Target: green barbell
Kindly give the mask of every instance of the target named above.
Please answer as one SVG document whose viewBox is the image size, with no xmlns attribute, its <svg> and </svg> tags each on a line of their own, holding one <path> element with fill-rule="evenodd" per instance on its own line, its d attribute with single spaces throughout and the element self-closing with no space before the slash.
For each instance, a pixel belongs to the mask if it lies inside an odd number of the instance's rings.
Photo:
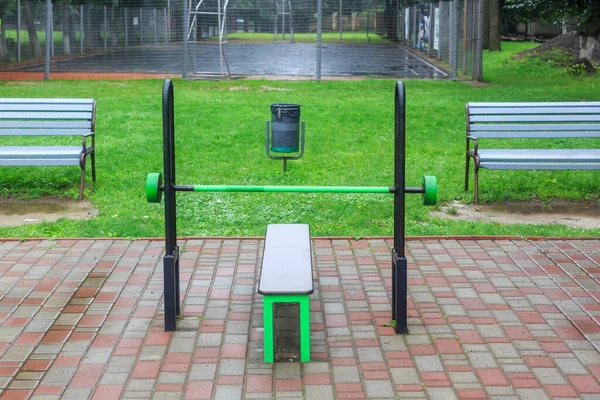
<svg viewBox="0 0 600 400">
<path fill-rule="evenodd" d="M 264 186 L 242 185 L 174 185 L 175 191 L 214 192 L 260 192 L 283 193 L 394 193 L 396 189 L 392 187 L 366 186 Z M 437 201 L 437 181 L 435 176 L 422 176 L 422 187 L 409 187 L 405 188 L 405 193 L 422 193 L 423 205 L 435 205 Z M 164 189 L 162 182 L 162 175 L 159 173 L 149 173 L 146 182 L 146 193 L 147 201 L 151 203 L 157 203 L 161 202 Z"/>
</svg>

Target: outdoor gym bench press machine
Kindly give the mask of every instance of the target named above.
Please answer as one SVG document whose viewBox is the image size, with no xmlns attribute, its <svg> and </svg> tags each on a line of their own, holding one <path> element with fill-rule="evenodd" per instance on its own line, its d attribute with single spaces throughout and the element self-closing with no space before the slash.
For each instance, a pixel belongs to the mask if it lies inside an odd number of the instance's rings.
<svg viewBox="0 0 600 400">
<path fill-rule="evenodd" d="M 175 170 L 174 107 L 173 83 L 168 79 L 164 82 L 162 95 L 163 121 L 164 185 L 161 173 L 149 173 L 146 182 L 146 195 L 149 202 L 159 203 L 164 192 L 165 202 L 165 254 L 163 259 L 164 277 L 165 331 L 174 331 L 176 327 L 176 318 L 181 314 L 179 270 L 179 257 L 180 251 L 177 245 L 176 220 L 176 192 L 262 192 L 285 193 L 370 193 L 393 194 L 394 215 L 392 260 L 392 318 L 395 322 L 395 333 L 408 333 L 407 322 L 407 259 L 405 255 L 405 193 L 422 193 L 424 205 L 434 205 L 437 200 L 437 185 L 435 176 L 422 176 L 422 187 L 405 187 L 405 88 L 402 82 L 398 81 L 395 88 L 395 116 L 394 187 L 333 186 L 255 186 L 233 185 L 177 185 Z"/>
</svg>

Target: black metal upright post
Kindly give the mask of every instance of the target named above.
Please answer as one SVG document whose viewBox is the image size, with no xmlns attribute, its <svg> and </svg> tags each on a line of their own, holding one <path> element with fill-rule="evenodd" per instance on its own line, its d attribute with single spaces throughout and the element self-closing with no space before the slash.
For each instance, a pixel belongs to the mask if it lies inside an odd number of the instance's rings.
<svg viewBox="0 0 600 400">
<path fill-rule="evenodd" d="M 394 163 L 395 167 L 394 180 L 395 189 L 394 198 L 394 246 L 392 252 L 392 319 L 396 320 L 395 333 L 408 333 L 407 320 L 407 261 L 404 248 L 405 244 L 405 91 L 404 84 L 398 80 L 395 91 L 395 140 Z"/>
<path fill-rule="evenodd" d="M 163 141 L 164 163 L 164 186 L 165 208 L 165 255 L 163 259 L 164 287 L 164 309 L 165 331 L 176 331 L 176 318 L 180 313 L 179 250 L 177 246 L 176 221 L 175 162 L 174 123 L 174 107 L 173 84 L 168 78 L 163 85 L 162 105 L 163 109 Z"/>
</svg>

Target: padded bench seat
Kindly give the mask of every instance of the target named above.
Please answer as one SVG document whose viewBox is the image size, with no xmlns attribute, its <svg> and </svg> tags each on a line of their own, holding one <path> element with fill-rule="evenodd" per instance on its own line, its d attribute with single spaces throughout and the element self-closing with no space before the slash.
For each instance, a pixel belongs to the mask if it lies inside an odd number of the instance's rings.
<svg viewBox="0 0 600 400">
<path fill-rule="evenodd" d="M 273 303 L 299 303 L 300 309 L 300 358 L 302 362 L 310 362 L 310 302 L 309 295 L 315 292 L 312 277 L 312 255 L 309 226 L 305 224 L 271 224 L 267 227 L 258 292 L 263 295 L 264 319 L 264 362 L 273 362 Z"/>
</svg>

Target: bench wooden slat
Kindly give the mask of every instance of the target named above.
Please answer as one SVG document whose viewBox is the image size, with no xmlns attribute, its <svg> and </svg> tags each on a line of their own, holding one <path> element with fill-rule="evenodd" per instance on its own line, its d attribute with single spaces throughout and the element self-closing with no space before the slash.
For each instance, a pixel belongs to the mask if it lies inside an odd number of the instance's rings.
<svg viewBox="0 0 600 400">
<path fill-rule="evenodd" d="M 33 157 L 46 156 L 50 158 L 57 157 L 74 157 L 78 158 L 82 151 L 82 146 L 2 146 L 0 149 L 0 158 L 12 158 Z"/>
<path fill-rule="evenodd" d="M 86 104 L 93 104 L 95 99 L 77 98 L 0 98 L 0 104 L 16 104 L 20 103 L 25 104 Z"/>
<path fill-rule="evenodd" d="M 600 106 L 600 102 L 470 102 L 467 103 L 469 108 L 486 108 L 509 107 L 515 108 L 534 107 L 572 107 L 577 108 L 577 107 Z"/>
<path fill-rule="evenodd" d="M 558 162 L 562 161 L 585 162 L 596 162 L 600 161 L 600 149 L 540 149 L 537 148 L 533 149 L 479 149 L 478 153 L 482 161 L 488 161 L 499 160 L 508 161 L 512 160 L 519 161 L 527 161 L 525 160 L 538 161 L 545 160 Z"/>
<path fill-rule="evenodd" d="M 31 112 L 29 111 L 38 112 L 45 111 L 68 112 L 78 112 L 84 111 L 91 112 L 94 104 L 59 104 L 55 103 L 51 104 L 8 104 L 0 104 L 0 111 L 5 112 L 11 111 L 18 112 Z"/>
<path fill-rule="evenodd" d="M 74 129 L 4 129 L 0 128 L 0 136 L 74 136 L 72 135 L 80 136 L 91 133 L 91 129 L 80 129 L 82 128 Z"/>
<path fill-rule="evenodd" d="M 470 132 L 493 131 L 600 131 L 600 124 L 567 123 L 560 124 L 472 124 L 469 128 Z"/>
<path fill-rule="evenodd" d="M 502 170 L 596 170 L 600 169 L 600 162 L 592 163 L 574 163 L 538 162 L 481 162 L 480 166 L 483 168 Z"/>
<path fill-rule="evenodd" d="M 596 114 L 600 112 L 600 105 L 596 107 L 541 107 L 519 108 L 509 108 L 505 107 L 491 108 L 477 108 L 469 109 L 469 114 L 472 115 L 528 115 L 526 114 L 535 115 L 545 115 L 549 114 L 554 115 L 561 115 Z"/>
<path fill-rule="evenodd" d="M 600 114 L 595 115 L 509 115 L 487 116 L 483 115 L 473 116 L 469 117 L 471 122 L 600 122 Z"/>
<path fill-rule="evenodd" d="M 64 120 L 74 119 L 87 120 L 92 120 L 92 112 L 33 112 L 9 112 L 11 111 L 4 112 L 0 111 L 0 119 L 29 119 Z"/>
<path fill-rule="evenodd" d="M 472 135 L 478 138 L 595 138 L 600 137 L 600 130 L 598 131 L 583 131 L 579 132 L 575 131 L 545 131 L 541 132 L 533 131 L 484 131 L 472 132 Z"/>
<path fill-rule="evenodd" d="M 9 120 L 0 120 L 0 130 L 7 128 L 69 128 L 67 129 L 76 128 L 91 128 L 91 121 L 87 120 L 61 121 L 31 121 Z"/>
<path fill-rule="evenodd" d="M 312 275 L 312 259 L 309 226 L 305 224 L 270 224 L 267 228 L 258 293 L 265 295 L 282 294 L 311 294 L 314 290 Z"/>
<path fill-rule="evenodd" d="M 8 159 L 0 159 L 0 166 L 79 166 L 80 164 L 79 159 L 67 158 L 30 158 Z"/>
</svg>

